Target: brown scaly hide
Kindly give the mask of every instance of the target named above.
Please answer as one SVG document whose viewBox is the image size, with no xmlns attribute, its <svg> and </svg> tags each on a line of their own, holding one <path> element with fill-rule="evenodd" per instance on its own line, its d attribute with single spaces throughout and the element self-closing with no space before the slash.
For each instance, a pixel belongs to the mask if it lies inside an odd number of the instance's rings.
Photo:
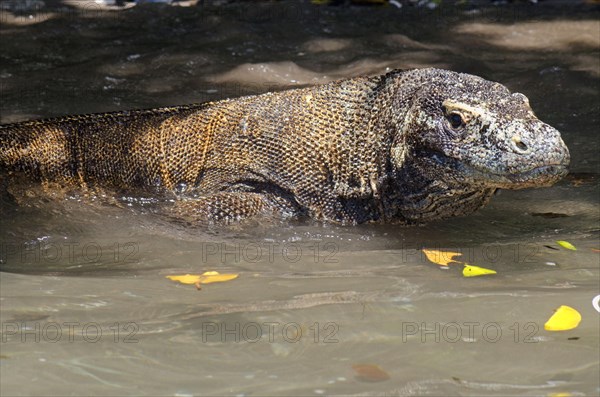
<svg viewBox="0 0 600 397">
<path fill-rule="evenodd" d="M 353 78 L 318 86 L 189 106 L 65 117 L 0 126 L 0 164 L 3 172 L 11 175 L 21 173 L 42 181 L 59 181 L 86 186 L 108 186 L 121 189 L 137 188 L 176 192 L 179 199 L 170 210 L 173 215 L 209 222 L 231 222 L 257 215 L 295 216 L 345 223 L 360 223 L 374 220 L 412 223 L 471 213 L 485 204 L 496 188 L 518 188 L 550 185 L 565 175 L 570 156 L 558 132 L 535 118 L 524 95 L 510 93 L 504 86 L 474 76 L 435 69 L 394 71 L 382 76 Z"/>
</svg>

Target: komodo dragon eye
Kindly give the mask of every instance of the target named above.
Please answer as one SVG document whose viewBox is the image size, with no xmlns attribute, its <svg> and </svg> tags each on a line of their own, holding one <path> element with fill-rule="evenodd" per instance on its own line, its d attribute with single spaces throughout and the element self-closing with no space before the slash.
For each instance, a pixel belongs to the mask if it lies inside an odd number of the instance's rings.
<svg viewBox="0 0 600 397">
<path fill-rule="evenodd" d="M 453 129 L 457 129 L 464 125 L 464 121 L 461 115 L 453 112 L 447 116 L 447 118 L 450 124 Z"/>
</svg>

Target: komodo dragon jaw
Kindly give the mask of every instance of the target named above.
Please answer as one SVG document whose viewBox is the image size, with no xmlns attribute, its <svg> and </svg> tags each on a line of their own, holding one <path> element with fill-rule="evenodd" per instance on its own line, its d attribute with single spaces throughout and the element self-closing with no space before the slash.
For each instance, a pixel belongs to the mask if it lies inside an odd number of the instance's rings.
<svg viewBox="0 0 600 397">
<path fill-rule="evenodd" d="M 496 189 L 550 186 L 566 174 L 570 154 L 556 130 L 536 119 L 524 95 L 510 93 L 506 87 L 474 76 L 434 68 L 405 71 L 392 71 L 384 75 L 346 79 L 317 86 L 187 106 L 75 116 L 0 125 L 0 175 L 23 175 L 35 180 L 140 191 L 166 193 L 178 198 L 167 210 L 169 215 L 203 223 L 231 223 L 256 216 L 301 217 L 350 224 L 377 221 L 400 223 L 418 223 L 472 213 L 486 204 Z"/>
</svg>

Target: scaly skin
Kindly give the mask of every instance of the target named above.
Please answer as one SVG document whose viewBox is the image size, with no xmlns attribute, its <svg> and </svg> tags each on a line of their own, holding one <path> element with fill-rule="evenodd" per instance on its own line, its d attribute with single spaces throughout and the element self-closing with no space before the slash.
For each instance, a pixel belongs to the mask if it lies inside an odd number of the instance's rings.
<svg viewBox="0 0 600 397">
<path fill-rule="evenodd" d="M 495 190 L 550 186 L 567 174 L 569 153 L 558 131 L 537 119 L 524 95 L 510 92 L 502 85 L 470 75 L 435 69 L 421 69 L 408 71 L 394 71 L 382 76 L 353 78 L 312 87 L 188 106 L 77 116 L 4 125 L 0 126 L 0 166 L 7 175 L 23 173 L 38 180 L 131 189 L 162 190 L 177 193 L 178 200 L 169 211 L 175 215 L 203 222 L 231 222 L 258 215 L 295 216 L 350 224 L 377 221 L 411 224 L 471 213 L 486 204 Z"/>
</svg>

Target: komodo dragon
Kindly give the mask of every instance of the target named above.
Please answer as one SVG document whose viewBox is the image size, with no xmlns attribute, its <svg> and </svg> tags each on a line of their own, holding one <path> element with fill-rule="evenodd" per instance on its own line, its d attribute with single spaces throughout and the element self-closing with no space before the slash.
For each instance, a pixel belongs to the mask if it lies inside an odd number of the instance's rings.
<svg viewBox="0 0 600 397">
<path fill-rule="evenodd" d="M 570 157 L 558 131 L 535 117 L 524 94 L 510 92 L 505 86 L 471 75 L 436 69 L 421 69 L 405 71 L 396 70 L 376 77 L 357 77 L 305 88 L 185 106 L 75 116 L 0 125 L 0 170 L 7 176 L 22 174 L 37 180 L 69 182 L 81 186 L 101 186 L 165 191 L 177 195 L 171 213 L 207 223 L 229 223 L 259 215 L 306 218 L 349 224 L 373 221 L 412 224 L 471 213 L 486 204 L 497 188 L 510 189 L 550 186 L 566 175 Z"/>
</svg>

